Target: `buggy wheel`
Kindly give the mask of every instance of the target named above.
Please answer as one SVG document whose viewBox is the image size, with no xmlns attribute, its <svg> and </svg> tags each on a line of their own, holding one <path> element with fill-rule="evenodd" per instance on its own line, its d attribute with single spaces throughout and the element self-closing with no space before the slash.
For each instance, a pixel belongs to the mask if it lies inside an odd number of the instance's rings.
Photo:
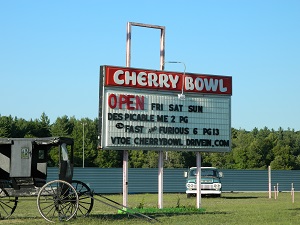
<svg viewBox="0 0 300 225">
<path fill-rule="evenodd" d="M 72 185 L 65 181 L 61 180 L 55 180 L 45 184 L 40 190 L 38 194 L 37 201 L 37 206 L 40 213 L 42 217 L 46 220 L 50 222 L 67 221 L 71 219 L 77 212 L 78 208 L 78 197 L 77 193 L 75 189 Z"/>
<path fill-rule="evenodd" d="M 9 197 L 6 192 L 2 189 L 0 187 L 0 219 L 5 219 L 11 216 L 15 210 L 17 206 L 18 201 L 18 197 Z"/>
<path fill-rule="evenodd" d="M 77 211 L 77 215 L 88 216 L 92 209 L 94 204 L 94 200 L 92 195 L 91 190 L 88 185 L 87 185 L 83 182 L 75 180 L 72 180 L 72 185 L 75 189 L 78 195 L 79 201 L 79 206 Z"/>
</svg>

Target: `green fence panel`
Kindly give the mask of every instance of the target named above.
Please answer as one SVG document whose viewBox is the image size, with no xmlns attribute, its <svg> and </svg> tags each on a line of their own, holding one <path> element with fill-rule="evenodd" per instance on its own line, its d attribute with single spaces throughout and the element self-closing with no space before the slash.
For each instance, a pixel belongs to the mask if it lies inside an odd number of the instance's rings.
<svg viewBox="0 0 300 225">
<path fill-rule="evenodd" d="M 92 190 L 97 193 L 106 193 L 110 194 L 123 192 L 123 186 L 122 168 L 74 168 L 74 179 L 79 180 L 89 185 Z M 267 192 L 269 187 L 268 180 L 268 170 L 221 170 L 225 176 L 222 179 L 223 192 Z M 158 193 L 158 168 L 128 168 L 128 193 Z M 271 173 L 272 180 L 271 185 L 273 191 L 274 186 L 279 187 L 279 191 L 290 191 L 293 183 L 296 192 L 300 190 L 300 170 L 273 170 Z M 185 193 L 185 182 L 184 173 L 188 169 L 164 169 L 163 175 L 164 181 L 163 191 L 166 193 Z M 58 168 L 48 168 L 48 181 L 58 179 Z"/>
</svg>

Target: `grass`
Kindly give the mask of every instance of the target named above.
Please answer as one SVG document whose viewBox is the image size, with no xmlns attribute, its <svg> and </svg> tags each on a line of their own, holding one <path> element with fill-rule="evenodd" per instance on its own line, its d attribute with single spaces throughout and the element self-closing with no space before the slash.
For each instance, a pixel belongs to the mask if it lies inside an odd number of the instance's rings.
<svg viewBox="0 0 300 225">
<path fill-rule="evenodd" d="M 268 193 L 224 193 L 221 198 L 202 198 L 201 205 L 205 211 L 197 211 L 196 207 L 196 198 L 186 198 L 186 194 L 164 194 L 163 200 L 164 210 L 157 209 L 158 198 L 157 194 L 143 194 L 129 195 L 128 200 L 129 207 L 136 208 L 148 216 L 153 217 L 161 222 L 156 224 L 182 225 L 209 224 L 240 225 L 247 224 L 251 225 L 258 224 L 260 225 L 265 224 L 278 224 L 282 225 L 291 224 L 298 224 L 300 219 L 300 192 L 295 193 L 295 203 L 292 202 L 292 198 L 290 193 L 280 193 L 276 201 L 272 195 L 272 199 L 268 199 Z M 149 224 L 150 223 L 140 218 L 125 214 L 118 214 L 118 210 L 96 201 L 90 216 L 86 218 L 80 217 L 60 224 L 97 225 L 99 224 L 120 225 L 124 224 L 137 225 Z M 18 206 L 15 212 L 9 219 L 0 221 L 0 225 L 17 224 L 27 225 L 37 224 L 41 225 L 48 224 L 39 214 L 37 208 L 35 198 L 20 198 Z M 117 202 L 122 203 L 122 195 L 104 195 Z"/>
</svg>

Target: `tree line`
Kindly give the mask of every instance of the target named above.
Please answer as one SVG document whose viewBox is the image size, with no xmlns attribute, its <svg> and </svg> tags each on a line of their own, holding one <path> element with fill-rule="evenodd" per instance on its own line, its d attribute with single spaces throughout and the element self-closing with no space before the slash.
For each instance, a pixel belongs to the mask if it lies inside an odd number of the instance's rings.
<svg viewBox="0 0 300 225">
<path fill-rule="evenodd" d="M 262 129 L 255 128 L 251 131 L 247 131 L 243 129 L 238 129 L 232 128 L 232 150 L 227 153 L 201 153 L 202 159 L 202 166 L 214 166 L 224 169 L 266 169 L 269 165 L 274 169 L 280 169 L 293 170 L 300 169 L 300 132 L 293 129 L 284 130 L 280 128 L 276 130 L 265 127 Z M 50 120 L 46 114 L 43 112 L 39 119 L 35 119 L 27 120 L 20 118 L 9 116 L 0 116 L 0 138 L 48 137 L 57 136 L 70 137 L 74 139 L 74 167 L 81 167 L 83 164 L 83 145 L 84 147 L 84 163 L 85 167 L 99 167 L 103 168 L 122 167 L 123 161 L 123 151 L 111 150 L 102 150 L 98 149 L 98 119 L 93 120 L 86 118 L 77 119 L 74 117 L 63 116 L 58 118 L 51 125 Z M 196 154 L 192 152 L 165 151 L 164 168 L 186 168 L 195 166 L 196 162 Z M 133 150 L 129 152 L 129 167 L 134 168 L 158 168 L 158 152 L 154 151 Z M 58 166 L 58 156 L 56 151 L 50 151 L 49 166 Z"/>
</svg>

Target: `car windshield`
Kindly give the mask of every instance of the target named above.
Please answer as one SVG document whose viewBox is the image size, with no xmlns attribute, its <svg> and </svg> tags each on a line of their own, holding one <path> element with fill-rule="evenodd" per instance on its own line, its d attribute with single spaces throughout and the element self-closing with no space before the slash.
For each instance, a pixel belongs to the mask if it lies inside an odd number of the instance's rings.
<svg viewBox="0 0 300 225">
<path fill-rule="evenodd" d="M 217 177 L 217 171 L 213 169 L 201 169 L 201 175 L 202 177 L 207 176 L 212 176 Z M 196 176 L 197 170 L 195 169 L 191 169 L 193 170 L 190 170 L 189 176 Z"/>
</svg>

